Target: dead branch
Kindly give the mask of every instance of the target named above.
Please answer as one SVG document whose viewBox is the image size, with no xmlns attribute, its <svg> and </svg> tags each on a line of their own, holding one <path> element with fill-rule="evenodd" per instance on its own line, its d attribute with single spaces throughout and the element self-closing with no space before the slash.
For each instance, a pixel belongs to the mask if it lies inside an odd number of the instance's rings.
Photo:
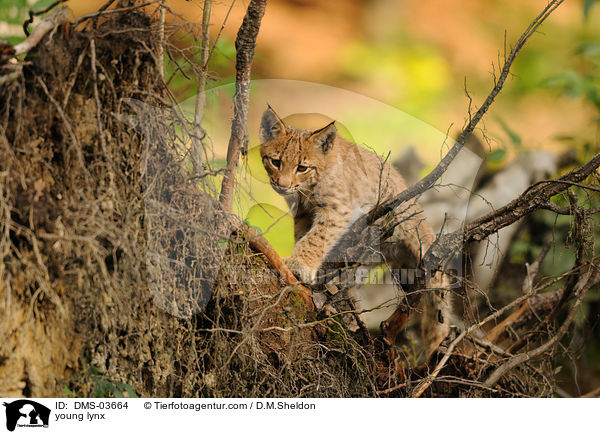
<svg viewBox="0 0 600 434">
<path fill-rule="evenodd" d="M 314 304 L 312 298 L 312 292 L 307 288 L 301 284 L 289 269 L 285 263 L 264 236 L 255 229 L 242 224 L 239 225 L 245 231 L 250 247 L 254 250 L 264 255 L 266 259 L 277 271 L 287 285 L 295 288 L 294 292 L 301 298 L 310 311 L 314 311 Z"/>
<path fill-rule="evenodd" d="M 237 35 L 235 43 L 236 51 L 236 89 L 234 97 L 234 117 L 232 123 L 227 155 L 227 166 L 224 176 L 219 201 L 225 211 L 230 211 L 231 207 L 233 188 L 240 150 L 245 153 L 245 144 L 247 139 L 246 128 L 252 61 L 254 57 L 255 46 L 262 18 L 264 14 L 267 0 L 251 0 Z"/>
<path fill-rule="evenodd" d="M 448 234 L 444 234 L 439 237 L 425 255 L 423 262 L 426 269 L 433 270 L 438 268 L 443 262 L 461 249 L 463 245 L 470 241 L 480 241 L 504 227 L 517 221 L 546 204 L 551 197 L 569 188 L 571 184 L 562 182 L 563 180 L 576 182 L 580 182 L 596 171 L 600 163 L 600 154 L 597 154 L 582 166 L 560 177 L 554 183 L 541 183 L 535 184 L 526 190 L 522 195 L 506 206 L 471 223 L 463 230 Z M 410 305 L 415 305 L 420 301 L 421 291 L 407 294 L 407 302 L 398 308 L 408 310 Z M 449 358 L 449 352 L 446 352 L 445 356 L 435 369 L 434 374 L 438 374 Z M 420 395 L 431 383 L 430 378 L 436 376 L 432 374 L 417 391 Z M 451 349 L 455 346 L 455 342 L 462 340 L 467 333 L 463 332 L 452 344 Z M 524 301 L 536 292 L 533 291 L 516 300 Z M 476 327 L 472 326 L 467 330 L 468 334 Z M 506 307 L 515 305 L 514 301 Z M 503 311 L 504 308 L 496 313 Z"/>
<path fill-rule="evenodd" d="M 525 302 L 514 312 L 489 331 L 486 335 L 486 340 L 490 342 L 497 342 L 506 332 L 510 328 L 518 328 L 528 322 L 534 316 L 541 316 L 549 313 L 557 303 L 561 295 L 564 291 L 564 287 L 559 290 L 548 294 L 541 294 Z"/>
<path fill-rule="evenodd" d="M 18 44 L 14 47 L 15 55 L 23 54 L 29 51 L 36 46 L 45 35 L 47 33 L 53 29 L 67 22 L 69 17 L 68 14 L 68 8 L 64 7 L 49 15 L 49 16 L 42 20 L 25 41 Z"/>
<path fill-rule="evenodd" d="M 550 198 L 566 190 L 571 186 L 570 182 L 581 182 L 596 171 L 600 164 L 600 154 L 597 154 L 581 166 L 549 183 L 537 183 L 527 189 L 524 193 L 507 205 L 470 223 L 462 230 L 447 234 L 442 234 L 435 242 L 425 255 L 423 260 L 425 269 L 435 270 L 446 260 L 461 249 L 464 244 L 473 241 L 481 241 L 503 228 L 512 224 L 537 210 L 545 207 Z"/>
<path fill-rule="evenodd" d="M 513 357 L 495 370 L 484 383 L 484 386 L 491 387 L 497 383 L 503 375 L 515 367 L 536 357 L 541 355 L 557 343 L 565 334 L 573 320 L 577 311 L 589 289 L 594 285 L 600 281 L 600 273 L 595 265 L 591 264 L 584 276 L 577 284 L 575 288 L 575 292 L 577 296 L 576 300 L 567 317 L 555 335 L 545 343 L 534 349 L 520 354 Z"/>
<path fill-rule="evenodd" d="M 97 11 L 89 14 L 84 15 L 74 20 L 72 24 L 75 26 L 91 18 L 97 18 L 101 16 L 112 14 L 117 14 L 131 11 L 144 8 L 148 6 L 152 5 L 156 3 L 161 0 L 153 0 L 143 3 L 135 4 L 127 6 L 114 9 L 106 9 L 112 2 L 108 2 L 104 7 Z M 121 6 L 122 2 L 117 5 Z"/>
<path fill-rule="evenodd" d="M 166 40 L 165 35 L 166 8 L 166 0 L 162 0 L 159 6 L 160 10 L 159 29 L 159 33 L 160 41 L 159 41 L 157 57 L 158 65 L 157 67 L 160 75 L 163 80 L 165 76 L 164 65 L 164 56 Z"/>
<path fill-rule="evenodd" d="M 192 129 L 192 147 L 191 152 L 192 162 L 194 166 L 195 172 L 200 174 L 204 173 L 201 162 L 201 150 L 206 133 L 202 127 L 202 123 L 206 101 L 206 86 L 208 74 L 208 63 L 210 58 L 209 47 L 210 42 L 209 33 L 212 0 L 205 0 L 203 6 L 203 12 L 201 34 L 200 61 L 199 70 L 197 76 L 197 83 L 195 105 L 194 121 Z"/>
<path fill-rule="evenodd" d="M 532 287 L 531 291 L 525 293 L 526 295 L 533 292 L 539 295 L 526 299 L 518 309 L 499 323 L 486 334 L 486 340 L 497 343 L 509 328 L 519 329 L 532 319 L 544 317 L 544 320 L 537 325 L 535 329 L 529 332 L 529 334 L 534 334 L 545 324 L 549 321 L 551 314 L 558 304 L 567 290 L 572 291 L 569 287 L 581 279 L 581 272 L 585 266 L 591 263 L 590 261 L 578 266 L 574 266 L 571 270 L 558 278 L 536 288 Z M 554 292 L 539 294 L 539 292 L 558 280 L 567 277 L 566 284 Z M 521 338 L 520 340 L 512 344 L 507 350 L 509 352 L 518 351 L 525 343 L 525 339 Z M 578 276 L 573 281 L 572 276 Z"/>
<path fill-rule="evenodd" d="M 435 183 L 446 171 L 454 159 L 458 154 L 503 87 L 512 65 L 520 51 L 528 40 L 537 30 L 540 26 L 564 0 L 552 0 L 544 9 L 531 23 L 521 36 L 506 58 L 500 75 L 494 86 L 482 105 L 471 119 L 469 123 L 460 135 L 454 145 L 435 168 L 426 176 L 414 185 L 396 196 L 384 202 L 373 209 L 367 214 L 356 220 L 349 229 L 339 246 L 339 252 L 345 251 L 348 257 L 360 258 L 361 239 L 364 235 L 365 230 L 379 220 L 407 201 L 412 199 L 430 189 Z M 431 268 L 426 265 L 426 269 L 437 269 L 440 261 L 436 261 Z M 457 238 L 453 244 L 460 244 Z M 329 277 L 327 281 L 334 277 Z"/>
<path fill-rule="evenodd" d="M 246 130 L 247 113 L 249 97 L 251 66 L 261 21 L 265 11 L 267 0 L 253 0 L 249 5 L 245 16 L 237 35 L 235 44 L 237 52 L 236 57 L 236 91 L 234 97 L 234 118 L 232 122 L 231 132 L 227 155 L 227 166 L 225 171 L 219 200 L 223 209 L 227 211 L 231 210 L 232 196 L 235 176 L 240 150 L 244 154 L 247 139 Z M 314 310 L 311 291 L 302 286 L 267 240 L 255 229 L 241 225 L 236 226 L 243 229 L 247 234 L 251 248 L 263 254 L 267 260 L 278 272 L 287 284 L 298 288 L 295 292 L 300 296 L 310 310 Z"/>
<path fill-rule="evenodd" d="M 533 289 L 533 280 L 538 276 L 540 266 L 550 250 L 552 243 L 548 241 L 536 259 L 531 265 L 528 263 L 525 264 L 527 273 L 522 286 L 522 293 L 530 293 Z"/>
<path fill-rule="evenodd" d="M 553 212 L 557 214 L 564 215 L 571 215 L 571 209 L 568 207 L 560 207 L 553 202 L 549 201 L 542 208 Z M 600 207 L 594 207 L 589 209 L 585 210 L 586 214 L 590 215 L 600 213 Z"/>
<path fill-rule="evenodd" d="M 505 319 L 486 334 L 486 340 L 492 343 L 496 342 L 499 337 L 504 334 L 506 330 L 518 321 L 528 316 L 534 312 L 538 312 L 540 305 L 544 305 L 548 300 L 553 298 L 546 295 L 539 295 L 531 299 L 526 301 L 520 308 Z M 527 274 L 523 282 L 522 289 L 523 294 L 528 294 L 534 291 L 534 287 L 533 282 L 539 271 L 540 264 L 543 261 L 550 249 L 552 244 L 548 242 L 543 249 L 532 265 L 526 264 Z M 558 295 L 553 293 L 556 297 L 558 300 Z"/>
<path fill-rule="evenodd" d="M 534 211 L 544 207 L 550 198 L 566 190 L 574 183 L 579 183 L 595 172 L 600 165 L 600 154 L 597 154 L 583 165 L 560 177 L 554 180 L 544 181 L 535 184 L 530 187 L 519 197 L 507 205 L 494 212 L 480 218 L 470 223 L 465 230 L 465 235 L 469 240 L 478 241 L 483 240 L 500 229 L 517 221 Z"/>
<path fill-rule="evenodd" d="M 517 306 L 527 306 L 527 301 L 536 297 L 546 286 L 540 285 L 487 316 L 487 317 L 464 330 L 451 342 L 440 361 L 429 376 L 422 381 L 416 388 L 411 397 L 420 397 L 434 381 L 448 361 L 457 345 L 466 337 L 484 325 L 499 318 L 506 313 Z M 523 319 L 523 315 L 515 315 L 514 321 Z M 589 268 L 596 267 L 592 261 L 588 263 Z M 556 302 L 557 296 L 553 295 L 548 297 Z M 558 290 L 563 292 L 564 289 Z M 486 340 L 490 340 L 487 336 Z M 535 308 L 537 305 L 530 308 Z"/>
<path fill-rule="evenodd" d="M 26 36 L 31 36 L 28 28 L 30 24 L 32 24 L 35 16 L 37 16 L 45 14 L 61 3 L 64 3 L 68 0 L 56 0 L 46 8 L 38 11 L 30 9 L 29 12 L 29 16 L 27 20 L 23 24 L 23 30 Z"/>
</svg>

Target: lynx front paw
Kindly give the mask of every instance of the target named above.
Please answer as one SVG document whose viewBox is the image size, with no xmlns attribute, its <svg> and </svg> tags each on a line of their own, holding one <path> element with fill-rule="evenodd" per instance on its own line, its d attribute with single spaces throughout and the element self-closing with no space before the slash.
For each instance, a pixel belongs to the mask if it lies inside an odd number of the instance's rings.
<svg viewBox="0 0 600 434">
<path fill-rule="evenodd" d="M 289 257 L 284 259 L 284 261 L 292 273 L 298 277 L 301 282 L 307 283 L 311 283 L 315 281 L 317 273 L 318 267 L 311 267 L 299 261 L 293 257 Z"/>
</svg>

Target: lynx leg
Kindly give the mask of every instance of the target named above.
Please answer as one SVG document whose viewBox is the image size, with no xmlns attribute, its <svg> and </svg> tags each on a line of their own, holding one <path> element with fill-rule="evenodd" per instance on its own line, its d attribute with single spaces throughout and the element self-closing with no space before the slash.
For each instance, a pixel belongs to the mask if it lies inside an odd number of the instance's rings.
<svg viewBox="0 0 600 434">
<path fill-rule="evenodd" d="M 312 217 L 306 213 L 301 215 L 296 215 L 294 219 L 294 234 L 295 242 L 297 242 L 310 230 L 312 223 Z"/>
<path fill-rule="evenodd" d="M 442 273 L 438 272 L 432 277 L 428 286 L 429 288 L 422 300 L 423 310 L 423 315 L 421 321 L 421 333 L 424 341 L 427 360 L 449 333 L 450 326 L 451 298 L 450 291 L 447 290 L 446 279 Z"/>
<path fill-rule="evenodd" d="M 394 312 L 387 320 L 383 321 L 380 325 L 381 332 L 388 344 L 394 345 L 398 337 L 402 331 L 410 315 L 402 309 L 399 305 Z"/>
</svg>

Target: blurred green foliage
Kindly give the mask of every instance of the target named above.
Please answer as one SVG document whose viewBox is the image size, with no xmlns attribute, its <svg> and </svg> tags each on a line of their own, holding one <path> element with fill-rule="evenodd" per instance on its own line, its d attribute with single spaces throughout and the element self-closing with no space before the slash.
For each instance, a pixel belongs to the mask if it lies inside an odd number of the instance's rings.
<svg viewBox="0 0 600 434">
<path fill-rule="evenodd" d="M 137 398 L 138 396 L 129 384 L 109 381 L 106 377 L 102 375 L 96 367 L 90 365 L 89 369 L 91 378 L 93 385 L 93 390 L 90 397 L 97 398 L 109 397 L 120 398 L 128 397 L 133 398 Z"/>
<path fill-rule="evenodd" d="M 341 73 L 344 78 L 363 82 L 376 86 L 385 86 L 385 91 L 388 101 L 403 106 L 411 106 L 411 112 L 417 114 L 441 98 L 444 98 L 449 87 L 449 80 L 451 72 L 448 65 L 443 56 L 436 47 L 416 41 L 399 45 L 392 42 L 388 44 L 373 45 L 365 41 L 357 41 L 348 45 L 342 54 L 342 58 L 340 66 Z"/>
<path fill-rule="evenodd" d="M 549 77 L 543 83 L 546 87 L 557 89 L 563 94 L 570 97 L 581 97 L 594 105 L 597 110 L 600 110 L 600 42 L 590 41 L 584 41 L 578 46 L 577 53 L 583 61 L 584 66 L 579 70 L 567 70 Z"/>
<path fill-rule="evenodd" d="M 595 4 L 600 2 L 600 0 L 585 0 L 584 3 L 583 10 L 585 19 L 586 18 L 588 18 L 591 7 Z"/>
</svg>

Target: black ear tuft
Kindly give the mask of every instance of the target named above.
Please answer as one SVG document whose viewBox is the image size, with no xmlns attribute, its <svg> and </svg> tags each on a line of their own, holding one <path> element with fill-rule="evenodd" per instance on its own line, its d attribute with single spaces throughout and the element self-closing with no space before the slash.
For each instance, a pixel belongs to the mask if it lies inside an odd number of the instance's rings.
<svg viewBox="0 0 600 434">
<path fill-rule="evenodd" d="M 317 146 L 320 146 L 323 152 L 327 152 L 333 147 L 335 139 L 337 135 L 337 130 L 335 126 L 335 121 L 322 128 L 313 132 L 311 136 Z"/>
<path fill-rule="evenodd" d="M 277 137 L 285 132 L 285 126 L 283 123 L 271 107 L 269 106 L 267 110 L 263 114 L 261 122 L 260 132 L 260 136 L 262 143 Z"/>
</svg>

